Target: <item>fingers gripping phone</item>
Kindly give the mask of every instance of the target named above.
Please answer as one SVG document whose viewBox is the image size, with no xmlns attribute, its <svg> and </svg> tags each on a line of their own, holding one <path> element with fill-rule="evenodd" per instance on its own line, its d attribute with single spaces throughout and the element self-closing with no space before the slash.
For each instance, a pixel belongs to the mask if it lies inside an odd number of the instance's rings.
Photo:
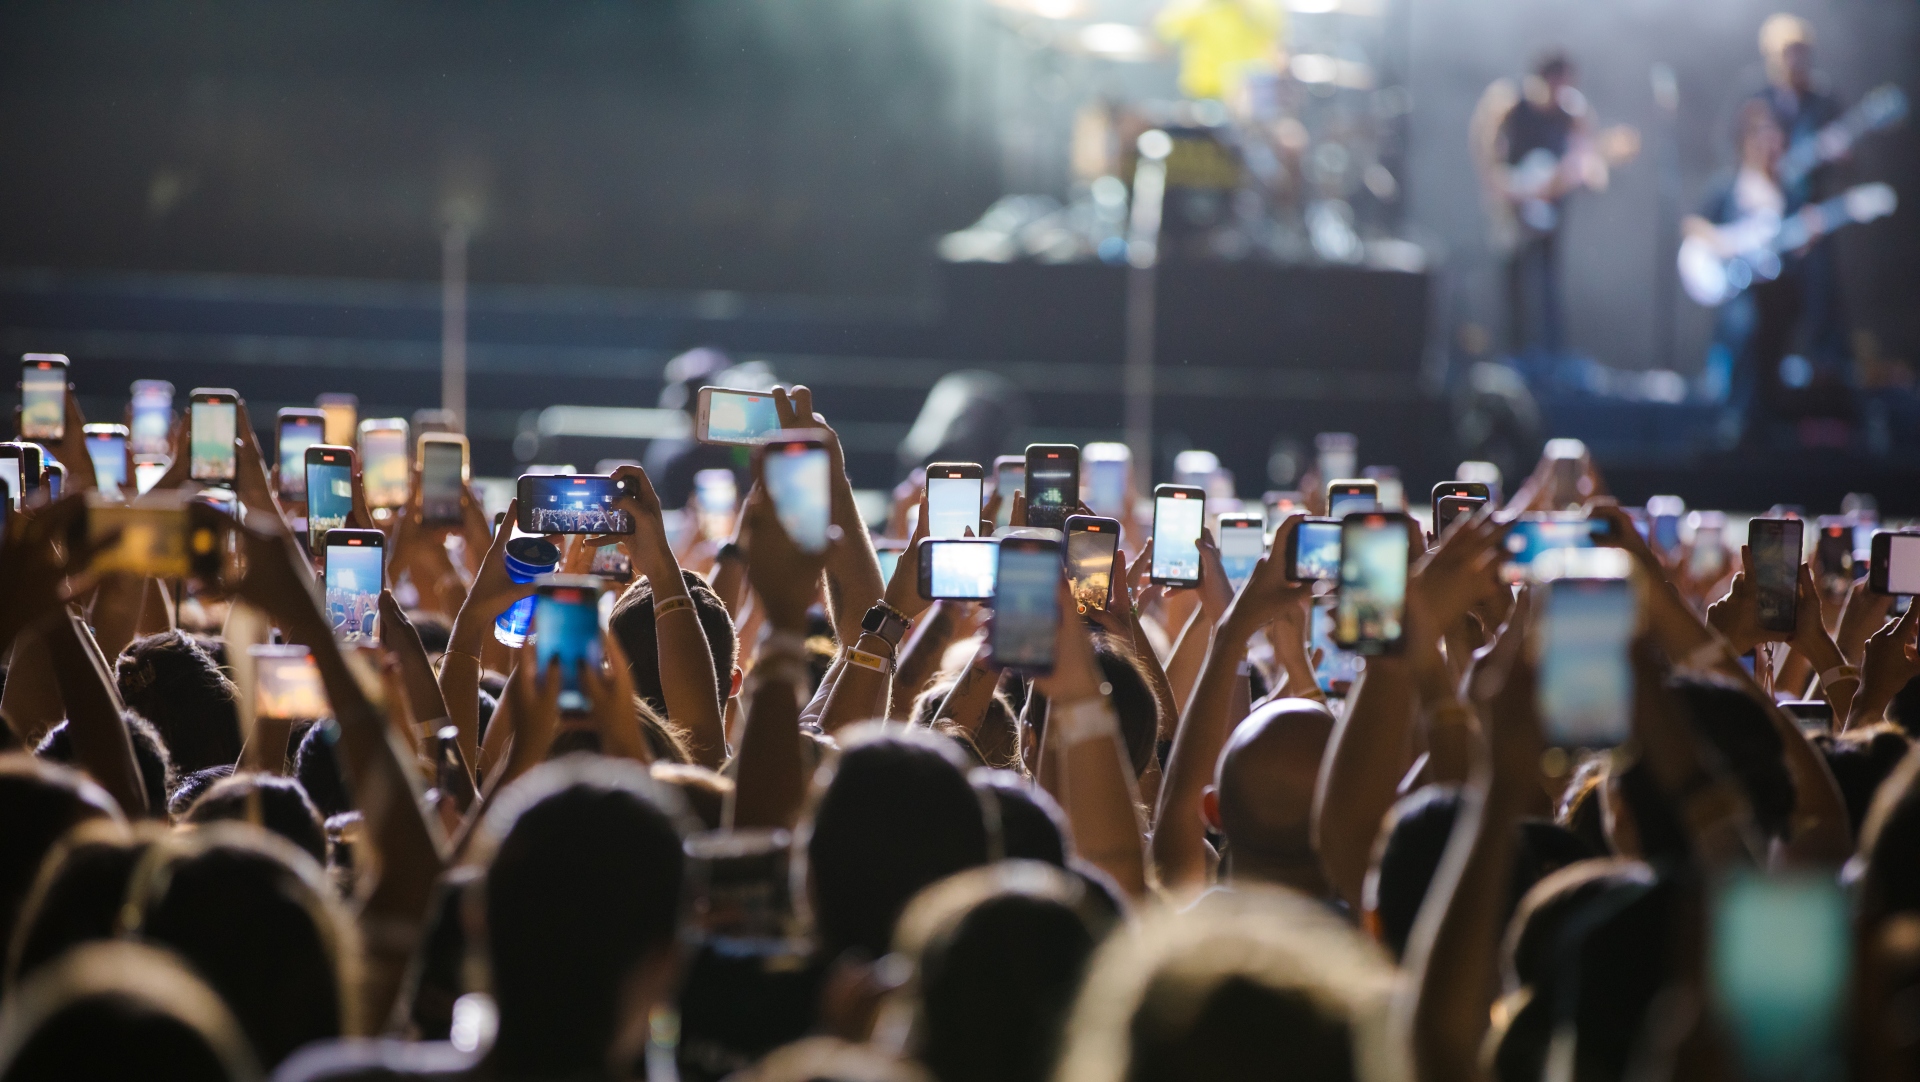
<svg viewBox="0 0 1920 1082">
<path fill-rule="evenodd" d="M 1406 514 L 1376 511 L 1352 514 L 1341 520 L 1341 550 L 1339 584 L 1335 613 L 1335 642 L 1365 656 L 1396 653 L 1402 643 L 1410 548 Z"/>
<path fill-rule="evenodd" d="M 236 438 L 239 396 L 229 388 L 196 388 L 189 398 L 189 429 L 190 479 L 198 481 L 232 482 L 237 474 Z"/>
<path fill-rule="evenodd" d="M 632 515 L 612 505 L 622 492 L 619 482 L 610 475 L 570 474 L 525 474 L 518 480 L 518 529 L 527 534 L 632 534 L 634 527 Z"/>
<path fill-rule="evenodd" d="M 824 443 L 817 435 L 803 431 L 784 435 L 766 442 L 763 473 L 768 492 L 782 527 L 796 546 L 807 552 L 823 552 L 830 542 L 831 513 L 830 462 Z"/>
<path fill-rule="evenodd" d="M 284 408 L 278 411 L 276 422 L 276 459 L 279 475 L 279 494 L 284 501 L 304 502 L 306 498 L 305 453 L 307 448 L 324 442 L 326 415 L 318 409 Z"/>
<path fill-rule="evenodd" d="M 1199 487 L 1162 484 L 1155 487 L 1151 581 L 1157 584 L 1192 587 L 1200 582 L 1201 572 L 1198 544 L 1205 522 L 1205 491 Z"/>
<path fill-rule="evenodd" d="M 1755 518 L 1749 522 L 1748 548 L 1754 565 L 1746 569 L 1752 577 L 1759 625 L 1764 630 L 1780 633 L 1791 633 L 1797 625 L 1797 602 L 1798 570 L 1803 550 L 1803 520 L 1781 518 Z"/>
<path fill-rule="evenodd" d="M 395 509 L 406 505 L 410 492 L 410 470 L 412 459 L 410 446 L 408 422 L 400 418 L 371 418 L 361 422 L 359 432 L 359 448 L 364 496 L 369 509 Z"/>
<path fill-rule="evenodd" d="M 465 436 L 451 433 L 430 433 L 420 437 L 417 450 L 418 470 L 422 492 L 422 514 L 425 522 L 432 525 L 456 525 L 462 521 L 462 503 L 470 476 L 468 441 Z"/>
<path fill-rule="evenodd" d="M 22 356 L 21 403 L 19 434 L 22 440 L 60 440 L 65 436 L 66 400 L 68 389 L 68 357 L 58 354 L 27 353 Z"/>
<path fill-rule="evenodd" d="M 695 439 L 704 443 L 735 445 L 754 445 L 764 442 L 781 429 L 773 394 L 769 392 L 735 390 L 709 386 L 700 388 L 696 402 Z"/>
<path fill-rule="evenodd" d="M 325 567 L 324 578 L 327 615 L 336 637 L 346 642 L 372 642 L 377 632 L 378 600 L 383 587 L 384 534 L 377 530 L 336 528 L 327 532 L 324 539 Z"/>
<path fill-rule="evenodd" d="M 1061 530 L 1067 517 L 1072 514 L 1079 501 L 1079 449 L 1076 445 L 1056 444 L 1031 444 L 1026 448 L 1025 469 L 1028 526 Z"/>
<path fill-rule="evenodd" d="M 558 661 L 560 686 L 557 703 L 562 711 L 581 712 L 589 708 L 580 679 L 581 666 L 592 666 L 597 673 L 604 655 L 599 620 L 599 580 L 593 576 L 547 575 L 537 578 L 534 620 L 536 663 L 543 679 L 554 662 Z"/>
<path fill-rule="evenodd" d="M 1250 578 L 1258 561 L 1265 551 L 1265 517 L 1258 514 L 1222 514 L 1218 523 L 1218 542 L 1223 568 L 1232 589 L 1237 593 Z"/>
<path fill-rule="evenodd" d="M 1068 518 L 1065 524 L 1065 560 L 1070 589 L 1081 612 L 1106 609 L 1111 591 L 1112 564 L 1119 542 L 1121 526 L 1117 519 L 1076 515 Z"/>
<path fill-rule="evenodd" d="M 1350 513 L 1375 511 L 1379 506 L 1379 487 L 1376 481 L 1366 479 L 1332 480 L 1328 485 L 1328 517 L 1339 519 Z"/>
<path fill-rule="evenodd" d="M 1634 678 L 1628 649 L 1639 623 L 1639 601 L 1630 558 L 1622 549 L 1606 549 L 1558 551 L 1542 561 L 1543 600 L 1531 637 L 1536 657 L 1538 706 L 1550 745 L 1565 748 L 1606 749 L 1623 743 L 1630 733 Z"/>
<path fill-rule="evenodd" d="M 984 470 L 978 463 L 933 463 L 926 468 L 925 494 L 929 520 L 929 538 L 961 538 L 970 530 L 977 535 L 980 531 L 980 513 L 983 501 Z"/>
<path fill-rule="evenodd" d="M 922 597 L 931 600 L 950 599 L 978 601 L 994 597 L 998 556 L 998 542 L 992 539 L 948 539 L 928 538 L 921 542 L 919 566 L 919 588 Z"/>
<path fill-rule="evenodd" d="M 1055 639 L 1060 617 L 1057 591 L 1061 573 L 1060 545 L 1049 539 L 1033 537 L 1009 537 L 999 540 L 993 614 L 989 643 L 992 657 L 998 667 L 1034 675 L 1048 675 L 1055 663 Z"/>
<path fill-rule="evenodd" d="M 1327 517 L 1307 517 L 1299 522 L 1290 536 L 1285 554 L 1287 578 L 1292 581 L 1334 581 L 1339 576 L 1342 533 L 1340 520 Z"/>
<path fill-rule="evenodd" d="M 308 447 L 304 454 L 304 483 L 307 495 L 309 551 L 317 553 L 323 550 L 323 539 L 329 530 L 344 526 L 353 508 L 353 490 L 354 450 L 345 446 L 318 444 Z"/>
</svg>

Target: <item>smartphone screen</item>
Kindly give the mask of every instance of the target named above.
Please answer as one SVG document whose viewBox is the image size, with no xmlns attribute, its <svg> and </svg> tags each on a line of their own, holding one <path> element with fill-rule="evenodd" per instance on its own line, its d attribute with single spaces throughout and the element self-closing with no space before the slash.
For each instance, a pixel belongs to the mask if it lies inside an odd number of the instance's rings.
<svg viewBox="0 0 1920 1082">
<path fill-rule="evenodd" d="M 1340 519 L 1351 513 L 1373 511 L 1378 509 L 1378 488 L 1373 482 L 1336 482 L 1329 486 L 1328 505 L 1328 517 Z"/>
<path fill-rule="evenodd" d="M 1578 514 L 1564 515 L 1547 513 L 1525 515 L 1513 524 L 1506 537 L 1507 557 L 1503 572 L 1509 582 L 1523 581 L 1535 561 L 1542 553 L 1561 548 L 1593 548 L 1596 538 L 1607 535 L 1608 526 L 1605 520 L 1590 520 Z"/>
<path fill-rule="evenodd" d="M 27 354 L 22 361 L 20 434 L 23 439 L 42 440 L 58 440 L 64 437 L 65 429 L 68 360 L 63 356 Z"/>
<path fill-rule="evenodd" d="M 826 449 L 810 441 L 772 444 L 764 460 L 764 477 L 782 527 L 797 546 L 808 552 L 824 552 L 829 542 L 830 510 L 830 463 Z"/>
<path fill-rule="evenodd" d="M 1025 473 L 1024 458 L 1003 458 L 995 461 L 995 493 L 1000 502 L 996 514 L 994 524 L 996 529 L 1010 526 L 1013 498 L 1016 491 L 1023 491 L 1025 487 Z"/>
<path fill-rule="evenodd" d="M 1309 518 L 1301 521 L 1295 528 L 1291 543 L 1293 548 L 1292 577 L 1293 581 L 1332 581 L 1339 577 L 1341 544 L 1341 523 L 1337 519 Z"/>
<path fill-rule="evenodd" d="M 1630 732 L 1633 680 L 1628 648 L 1639 615 L 1631 581 L 1625 578 L 1565 578 L 1549 581 L 1538 628 L 1538 703 L 1550 746 L 1603 749 L 1624 743 Z"/>
<path fill-rule="evenodd" d="M 1797 581 L 1798 567 L 1803 551 L 1803 522 L 1795 519 L 1757 518 L 1750 521 L 1748 543 L 1754 566 L 1747 569 L 1753 580 L 1759 627 L 1770 632 L 1792 632 L 1797 624 Z"/>
<path fill-rule="evenodd" d="M 1851 975 L 1852 945 L 1847 897 L 1831 876 L 1739 874 L 1723 882 L 1714 899 L 1709 964 L 1716 1013 L 1749 1077 L 1801 1078 L 1840 1073 L 1839 1053 Z"/>
<path fill-rule="evenodd" d="M 118 531 L 118 541 L 101 550 L 91 562 L 91 569 L 101 572 L 125 572 L 134 575 L 164 579 L 185 578 L 190 572 L 186 499 L 177 493 L 164 493 L 130 504 L 101 502 L 95 497 L 89 497 L 86 520 L 89 539 L 99 544 Z"/>
<path fill-rule="evenodd" d="M 324 416 L 324 442 L 334 445 L 353 446 L 357 432 L 358 420 L 358 402 L 356 396 L 349 394 L 324 394 L 316 397 L 316 404 Z"/>
<path fill-rule="evenodd" d="M 1339 584 L 1335 615 L 1335 640 L 1363 655 L 1387 653 L 1398 647 L 1402 634 L 1409 559 L 1409 539 L 1403 514 L 1371 512 L 1343 518 Z"/>
<path fill-rule="evenodd" d="M 703 469 L 694 473 L 694 496 L 703 535 L 710 538 L 725 539 L 732 535 L 738 502 L 738 488 L 734 474 L 730 469 Z"/>
<path fill-rule="evenodd" d="M 134 474 L 136 491 L 143 494 L 151 490 L 169 469 L 169 463 L 165 460 L 144 460 L 136 459 L 134 466 Z"/>
<path fill-rule="evenodd" d="M 1228 581 L 1235 592 L 1239 591 L 1250 578 L 1255 566 L 1265 550 L 1266 541 L 1264 519 L 1260 516 L 1224 516 L 1220 519 L 1218 536 L 1221 559 Z"/>
<path fill-rule="evenodd" d="M 994 597 L 999 543 L 992 540 L 930 539 L 924 542 L 921 552 L 924 595 L 929 599 L 985 600 Z"/>
<path fill-rule="evenodd" d="M 1071 592 L 1083 610 L 1106 610 L 1111 590 L 1112 564 L 1119 540 L 1120 527 L 1117 520 L 1073 515 L 1066 522 L 1066 569 Z"/>
<path fill-rule="evenodd" d="M 599 622 L 598 581 L 580 576 L 549 576 L 542 579 L 538 591 L 534 614 L 536 663 L 543 674 L 556 659 L 560 670 L 559 707 L 564 711 L 584 711 L 589 707 L 581 685 L 579 670 L 582 665 L 594 666 L 597 672 L 603 655 Z"/>
<path fill-rule="evenodd" d="M 990 649 L 995 663 L 1001 668 L 1039 674 L 1052 672 L 1056 631 L 1060 616 L 1056 593 L 1061 573 L 1061 558 L 1057 543 L 1034 538 L 1008 538 L 999 543 Z"/>
<path fill-rule="evenodd" d="M 1889 533 L 1881 535 L 1887 539 L 1879 544 L 1885 545 L 1884 572 L 1875 578 L 1885 583 L 1885 593 L 1896 595 L 1909 595 L 1920 594 L 1920 534 Z M 4 468 L 4 462 L 0 462 L 0 468 Z"/>
<path fill-rule="evenodd" d="M 1329 597 L 1314 602 L 1312 606 L 1310 642 L 1312 647 L 1319 652 L 1320 661 L 1315 668 L 1315 680 L 1322 691 L 1330 695 L 1345 696 L 1359 675 L 1358 655 L 1334 642 L 1334 599 Z"/>
<path fill-rule="evenodd" d="M 1779 703 L 1781 710 L 1794 720 L 1796 727 L 1809 736 L 1832 733 L 1834 720 L 1832 706 L 1824 700 L 1787 700 Z"/>
<path fill-rule="evenodd" d="M 943 468 L 944 463 L 928 467 L 926 488 L 929 522 L 929 536 L 935 538 L 961 538 L 970 530 L 977 535 L 980 531 L 983 481 L 978 467 L 962 468 Z"/>
<path fill-rule="evenodd" d="M 234 401 L 204 400 L 197 397 L 190 402 L 190 477 L 195 480 L 232 481 L 236 475 L 236 454 L 234 445 L 237 429 L 237 406 Z"/>
<path fill-rule="evenodd" d="M 128 483 L 127 428 L 119 425 L 88 425 L 85 435 L 86 447 L 94 466 L 97 486 L 106 489 L 124 489 Z"/>
<path fill-rule="evenodd" d="M 0 446 L 0 482 L 5 482 L 10 508 L 18 510 L 23 504 L 22 473 L 21 467 L 20 448 L 16 445 Z"/>
<path fill-rule="evenodd" d="M 1089 444 L 1083 455 L 1083 467 L 1086 477 L 1086 502 L 1088 507 L 1100 516 L 1119 519 L 1131 511 L 1127 480 L 1130 462 L 1128 458 L 1107 453 L 1095 458 L 1095 445 Z"/>
<path fill-rule="evenodd" d="M 1434 532 L 1436 536 L 1443 535 L 1455 519 L 1476 514 L 1487 501 L 1483 498 L 1478 498 L 1455 496 L 1443 496 L 1436 503 L 1434 508 L 1435 520 Z"/>
<path fill-rule="evenodd" d="M 306 497 L 305 454 L 308 447 L 323 443 L 325 428 L 324 417 L 309 411 L 293 412 L 282 410 L 278 417 L 278 431 L 277 435 L 280 488 L 282 497 L 302 502 Z"/>
<path fill-rule="evenodd" d="M 132 452 L 136 455 L 170 455 L 173 451 L 170 441 L 173 418 L 174 387 L 169 381 L 139 380 L 131 384 L 131 413 L 130 436 Z"/>
<path fill-rule="evenodd" d="M 1852 526 L 1844 521 L 1823 516 L 1817 527 L 1814 557 L 1816 579 L 1824 589 L 1831 593 L 1846 589 L 1851 583 L 1854 576 Z"/>
<path fill-rule="evenodd" d="M 431 524 L 458 524 L 462 517 L 462 501 L 467 473 L 467 447 L 462 441 L 450 439 L 423 439 L 420 445 L 423 520 Z"/>
<path fill-rule="evenodd" d="M 1028 525 L 1035 527 L 1059 530 L 1079 502 L 1079 453 L 1077 447 L 1070 445 L 1035 445 L 1027 447 L 1025 464 Z"/>
<path fill-rule="evenodd" d="M 634 576 L 631 560 L 619 544 L 610 544 L 597 547 L 590 568 L 591 574 L 622 583 L 630 582 Z"/>
<path fill-rule="evenodd" d="M 608 475 L 564 474 L 528 474 L 521 477 L 518 484 L 519 528 L 527 534 L 631 534 L 635 525 L 630 514 L 611 505 L 618 495 L 618 482 Z"/>
<path fill-rule="evenodd" d="M 383 535 L 373 530 L 333 529 L 325 537 L 325 595 L 328 616 L 336 637 L 347 642 L 371 642 L 376 634 L 379 597 L 383 582 Z"/>
<path fill-rule="evenodd" d="M 408 432 L 404 421 L 371 421 L 362 422 L 359 441 L 362 484 L 366 501 L 370 508 L 397 508 L 405 505 L 409 497 L 411 464 Z"/>
<path fill-rule="evenodd" d="M 725 444 L 756 444 L 764 441 L 780 430 L 774 396 L 770 393 L 741 391 L 710 387 L 701 389 L 700 394 L 704 406 L 700 414 L 698 434 L 702 442 Z"/>
<path fill-rule="evenodd" d="M 1162 485 L 1156 487 L 1151 578 L 1153 582 L 1180 585 L 1193 585 L 1200 581 L 1199 540 L 1204 523 L 1205 498 L 1202 490 L 1190 487 Z"/>
<path fill-rule="evenodd" d="M 255 716 L 266 719 L 296 721 L 315 721 L 332 715 L 320 670 L 305 646 L 268 644 L 249 646 L 248 652 L 255 662 L 256 683 Z"/>
<path fill-rule="evenodd" d="M 344 447 L 331 448 L 322 446 L 318 450 L 310 449 L 305 462 L 309 540 L 309 550 L 315 552 L 322 550 L 325 535 L 329 530 L 344 526 L 353 508 L 352 453 Z"/>
</svg>

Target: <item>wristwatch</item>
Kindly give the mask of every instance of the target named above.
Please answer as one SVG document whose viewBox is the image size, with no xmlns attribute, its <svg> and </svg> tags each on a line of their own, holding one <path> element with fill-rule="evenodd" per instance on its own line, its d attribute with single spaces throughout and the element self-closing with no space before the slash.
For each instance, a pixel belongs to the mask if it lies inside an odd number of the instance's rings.
<svg viewBox="0 0 1920 1082">
<path fill-rule="evenodd" d="M 897 649 L 900 641 L 911 626 L 911 620 L 882 601 L 874 604 L 864 616 L 861 625 L 862 631 L 875 636 L 887 643 L 889 647 Z"/>
</svg>

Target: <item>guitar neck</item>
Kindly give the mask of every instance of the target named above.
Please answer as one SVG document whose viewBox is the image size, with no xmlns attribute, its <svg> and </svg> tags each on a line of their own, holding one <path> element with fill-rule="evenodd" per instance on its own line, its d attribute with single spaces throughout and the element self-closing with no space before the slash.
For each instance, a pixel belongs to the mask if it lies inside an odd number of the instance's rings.
<svg viewBox="0 0 1920 1082">
<path fill-rule="evenodd" d="M 1843 193 L 1821 202 L 1814 207 L 1825 227 L 1817 230 L 1808 226 L 1805 212 L 1794 214 L 1783 221 L 1777 235 L 1768 246 L 1773 252 L 1780 253 L 1792 251 L 1807 244 L 1841 224 L 1851 224 L 1854 220 L 1847 207 L 1847 195 Z"/>
</svg>

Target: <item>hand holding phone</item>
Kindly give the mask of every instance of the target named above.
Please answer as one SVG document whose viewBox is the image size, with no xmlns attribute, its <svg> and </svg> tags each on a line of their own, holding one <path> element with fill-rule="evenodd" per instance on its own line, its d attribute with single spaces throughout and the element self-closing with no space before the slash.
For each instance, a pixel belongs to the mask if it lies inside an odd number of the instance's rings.
<svg viewBox="0 0 1920 1082">
<path fill-rule="evenodd" d="M 796 546 L 808 553 L 824 553 L 831 540 L 831 463 L 822 433 L 814 430 L 791 430 L 765 442 L 761 462 L 762 478 L 782 527 Z"/>
<path fill-rule="evenodd" d="M 517 491 L 518 529 L 529 534 L 627 535 L 634 532 L 634 518 L 629 512 L 613 505 L 622 494 L 619 483 L 610 475 L 568 474 L 526 474 L 519 478 Z"/>
<path fill-rule="evenodd" d="M 1150 578 L 1153 583 L 1175 586 L 1195 586 L 1201 581 L 1201 562 L 1199 544 L 1205 521 L 1205 491 L 1199 487 L 1162 484 L 1154 489 L 1153 555 Z"/>
<path fill-rule="evenodd" d="M 1803 547 L 1803 522 L 1797 519 L 1775 518 L 1754 518 L 1749 524 L 1747 572 L 1753 583 L 1758 625 L 1763 631 L 1790 636 L 1798 622 L 1798 577 Z"/>
<path fill-rule="evenodd" d="M 930 464 L 926 470 L 924 497 L 928 512 L 929 538 L 961 538 L 969 533 L 979 535 L 985 470 L 977 463 L 943 462 Z"/>
<path fill-rule="evenodd" d="M 781 427 L 773 394 L 769 391 L 745 391 L 710 386 L 700 388 L 697 394 L 694 435 L 696 440 L 704 443 L 751 446 L 761 443 L 779 431 Z"/>
<path fill-rule="evenodd" d="M 21 401 L 19 427 L 20 439 L 56 441 L 64 438 L 67 407 L 69 361 L 65 355 L 29 353 L 22 356 Z"/>
<path fill-rule="evenodd" d="M 1412 542 L 1405 513 L 1370 511 L 1350 514 L 1341 520 L 1341 556 L 1338 593 L 1335 611 L 1335 642 L 1362 655 L 1397 653 L 1403 641 L 1406 593 Z"/>
<path fill-rule="evenodd" d="M 336 528 L 327 532 L 324 539 L 325 566 L 324 577 L 327 616 L 337 638 L 347 642 L 373 642 L 377 633 L 378 603 L 384 583 L 384 534 L 378 530 Z"/>
</svg>

